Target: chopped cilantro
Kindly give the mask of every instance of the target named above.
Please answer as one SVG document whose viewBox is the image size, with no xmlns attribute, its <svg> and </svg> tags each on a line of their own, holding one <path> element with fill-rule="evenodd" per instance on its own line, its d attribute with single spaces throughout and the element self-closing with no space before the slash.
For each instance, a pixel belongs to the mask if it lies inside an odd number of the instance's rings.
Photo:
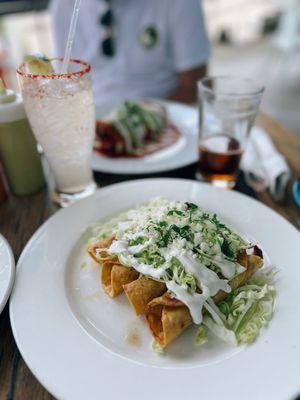
<svg viewBox="0 0 300 400">
<path fill-rule="evenodd" d="M 139 237 L 135 239 L 132 239 L 128 240 L 128 246 L 135 246 L 140 244 L 144 244 L 146 242 L 147 238 L 142 236 Z"/>
<path fill-rule="evenodd" d="M 221 245 L 221 249 L 222 251 L 227 257 L 232 259 L 236 257 L 236 253 L 232 248 L 229 241 L 225 239 Z"/>
<path fill-rule="evenodd" d="M 198 206 L 196 204 L 189 202 L 185 202 L 186 205 L 188 210 L 190 210 L 192 212 L 198 209 Z"/>
<path fill-rule="evenodd" d="M 166 227 L 167 225 L 166 221 L 159 221 L 158 224 L 160 227 Z"/>
<path fill-rule="evenodd" d="M 151 265 L 156 268 L 160 267 L 165 261 L 164 257 L 163 257 L 157 252 L 152 252 L 148 250 L 145 249 L 138 253 L 133 256 L 139 260 L 139 261 L 145 263 L 143 264 Z"/>
<path fill-rule="evenodd" d="M 184 212 L 179 210 L 174 209 L 169 211 L 168 210 L 167 216 L 171 216 L 175 214 L 179 216 L 183 216 L 185 215 Z"/>
</svg>

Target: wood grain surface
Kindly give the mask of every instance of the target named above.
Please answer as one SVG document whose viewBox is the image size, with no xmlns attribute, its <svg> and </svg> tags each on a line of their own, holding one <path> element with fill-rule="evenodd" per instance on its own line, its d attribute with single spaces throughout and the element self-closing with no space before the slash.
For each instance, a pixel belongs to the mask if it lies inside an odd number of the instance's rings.
<svg viewBox="0 0 300 400">
<path fill-rule="evenodd" d="M 9 320 L 8 305 L 0 316 L 0 400 L 49 400 L 53 398 L 38 382 L 31 373 L 21 357 L 13 337 Z M 26 243 L 39 226 L 52 214 L 58 209 L 50 201 L 48 191 L 46 188 L 39 193 L 25 198 L 19 198 L 12 196 L 4 203 L 0 205 L 0 231 L 7 239 L 11 245 L 17 261 Z M 300 139 L 272 119 L 262 113 L 256 122 L 267 130 L 278 148 L 285 156 L 291 166 L 293 177 L 300 177 Z M 257 195 L 245 185 L 241 175 L 236 190 L 257 198 L 281 214 L 300 230 L 300 212 L 292 200 L 290 185 L 285 200 L 279 204 L 274 201 L 267 192 Z M 95 178 L 100 187 L 114 183 L 131 179 L 143 178 L 147 176 L 124 176 L 96 173 Z M 150 175 L 152 177 L 162 176 L 194 179 L 195 171 L 195 164 L 184 168 L 161 174 Z M 299 392 L 300 390 L 300 376 L 299 378 Z"/>
</svg>

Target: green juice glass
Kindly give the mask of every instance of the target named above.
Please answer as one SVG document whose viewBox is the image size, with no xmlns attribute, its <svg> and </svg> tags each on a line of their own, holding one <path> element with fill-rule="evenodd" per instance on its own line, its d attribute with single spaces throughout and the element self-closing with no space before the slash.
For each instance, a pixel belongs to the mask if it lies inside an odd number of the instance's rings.
<svg viewBox="0 0 300 400">
<path fill-rule="evenodd" d="M 39 154 L 37 150 L 37 145 L 32 133 L 29 123 L 26 117 L 22 101 L 20 95 L 12 95 L 12 102 L 7 102 L 7 96 L 5 96 L 5 101 L 0 103 L 0 156 L 11 193 L 21 196 L 33 194 L 42 188 L 45 184 L 44 176 Z"/>
</svg>

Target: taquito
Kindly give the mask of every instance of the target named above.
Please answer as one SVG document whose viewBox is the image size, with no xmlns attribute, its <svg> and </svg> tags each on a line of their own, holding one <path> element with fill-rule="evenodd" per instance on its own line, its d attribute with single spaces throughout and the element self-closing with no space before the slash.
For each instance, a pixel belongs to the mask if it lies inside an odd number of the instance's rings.
<svg viewBox="0 0 300 400">
<path fill-rule="evenodd" d="M 112 256 L 108 254 L 107 250 L 110 246 L 114 239 L 114 237 L 112 236 L 107 238 L 100 240 L 88 248 L 88 253 L 98 264 L 102 266 L 100 273 L 100 281 L 102 285 L 104 290 L 110 297 L 114 297 L 120 294 L 123 290 L 123 285 L 127 284 L 137 279 L 139 275 L 139 273 L 133 269 L 133 268 L 121 265 L 117 257 Z"/>
<path fill-rule="evenodd" d="M 185 328 L 192 324 L 192 319 L 188 308 L 180 301 L 175 298 L 168 292 L 150 302 L 145 309 L 145 316 L 149 327 L 154 337 L 161 347 L 165 347 L 181 334 Z M 239 257 L 239 262 L 247 269 L 243 272 L 228 282 L 233 290 L 245 284 L 263 264 L 262 258 L 256 255 L 246 255 L 246 253 L 242 253 Z M 225 299 L 229 295 L 221 290 L 213 297 L 214 302 L 217 303 Z"/>
<path fill-rule="evenodd" d="M 117 261 L 118 263 L 118 259 L 115 257 L 111 256 L 107 253 L 107 249 L 109 248 L 112 243 L 114 239 L 114 236 L 110 236 L 108 237 L 100 240 L 94 243 L 86 249 L 91 258 L 97 263 L 101 265 L 102 265 L 104 260 L 107 259 L 113 259 Z"/>
<path fill-rule="evenodd" d="M 142 277 L 134 281 L 123 286 L 126 295 L 131 305 L 135 311 L 136 315 L 139 315 L 143 313 L 148 303 L 155 298 L 160 296 L 167 290 L 166 285 L 162 282 L 156 281 L 148 277 L 142 276 Z"/>
<path fill-rule="evenodd" d="M 104 261 L 102 269 L 100 273 L 100 278 L 102 286 L 105 292 L 111 297 L 115 297 L 120 294 L 123 290 L 123 286 L 137 279 L 139 275 L 137 271 L 132 268 L 128 267 L 108 261 Z"/>
</svg>

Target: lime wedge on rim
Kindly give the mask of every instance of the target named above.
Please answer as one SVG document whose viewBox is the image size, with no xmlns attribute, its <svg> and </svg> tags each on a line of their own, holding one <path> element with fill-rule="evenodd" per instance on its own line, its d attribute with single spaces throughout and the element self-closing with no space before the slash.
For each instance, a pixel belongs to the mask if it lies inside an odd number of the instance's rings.
<svg viewBox="0 0 300 400">
<path fill-rule="evenodd" d="M 41 54 L 29 54 L 24 57 L 24 65 L 25 63 L 26 72 L 33 74 L 43 75 L 54 74 L 54 70 L 52 66 L 51 62 L 45 55 Z"/>
</svg>

